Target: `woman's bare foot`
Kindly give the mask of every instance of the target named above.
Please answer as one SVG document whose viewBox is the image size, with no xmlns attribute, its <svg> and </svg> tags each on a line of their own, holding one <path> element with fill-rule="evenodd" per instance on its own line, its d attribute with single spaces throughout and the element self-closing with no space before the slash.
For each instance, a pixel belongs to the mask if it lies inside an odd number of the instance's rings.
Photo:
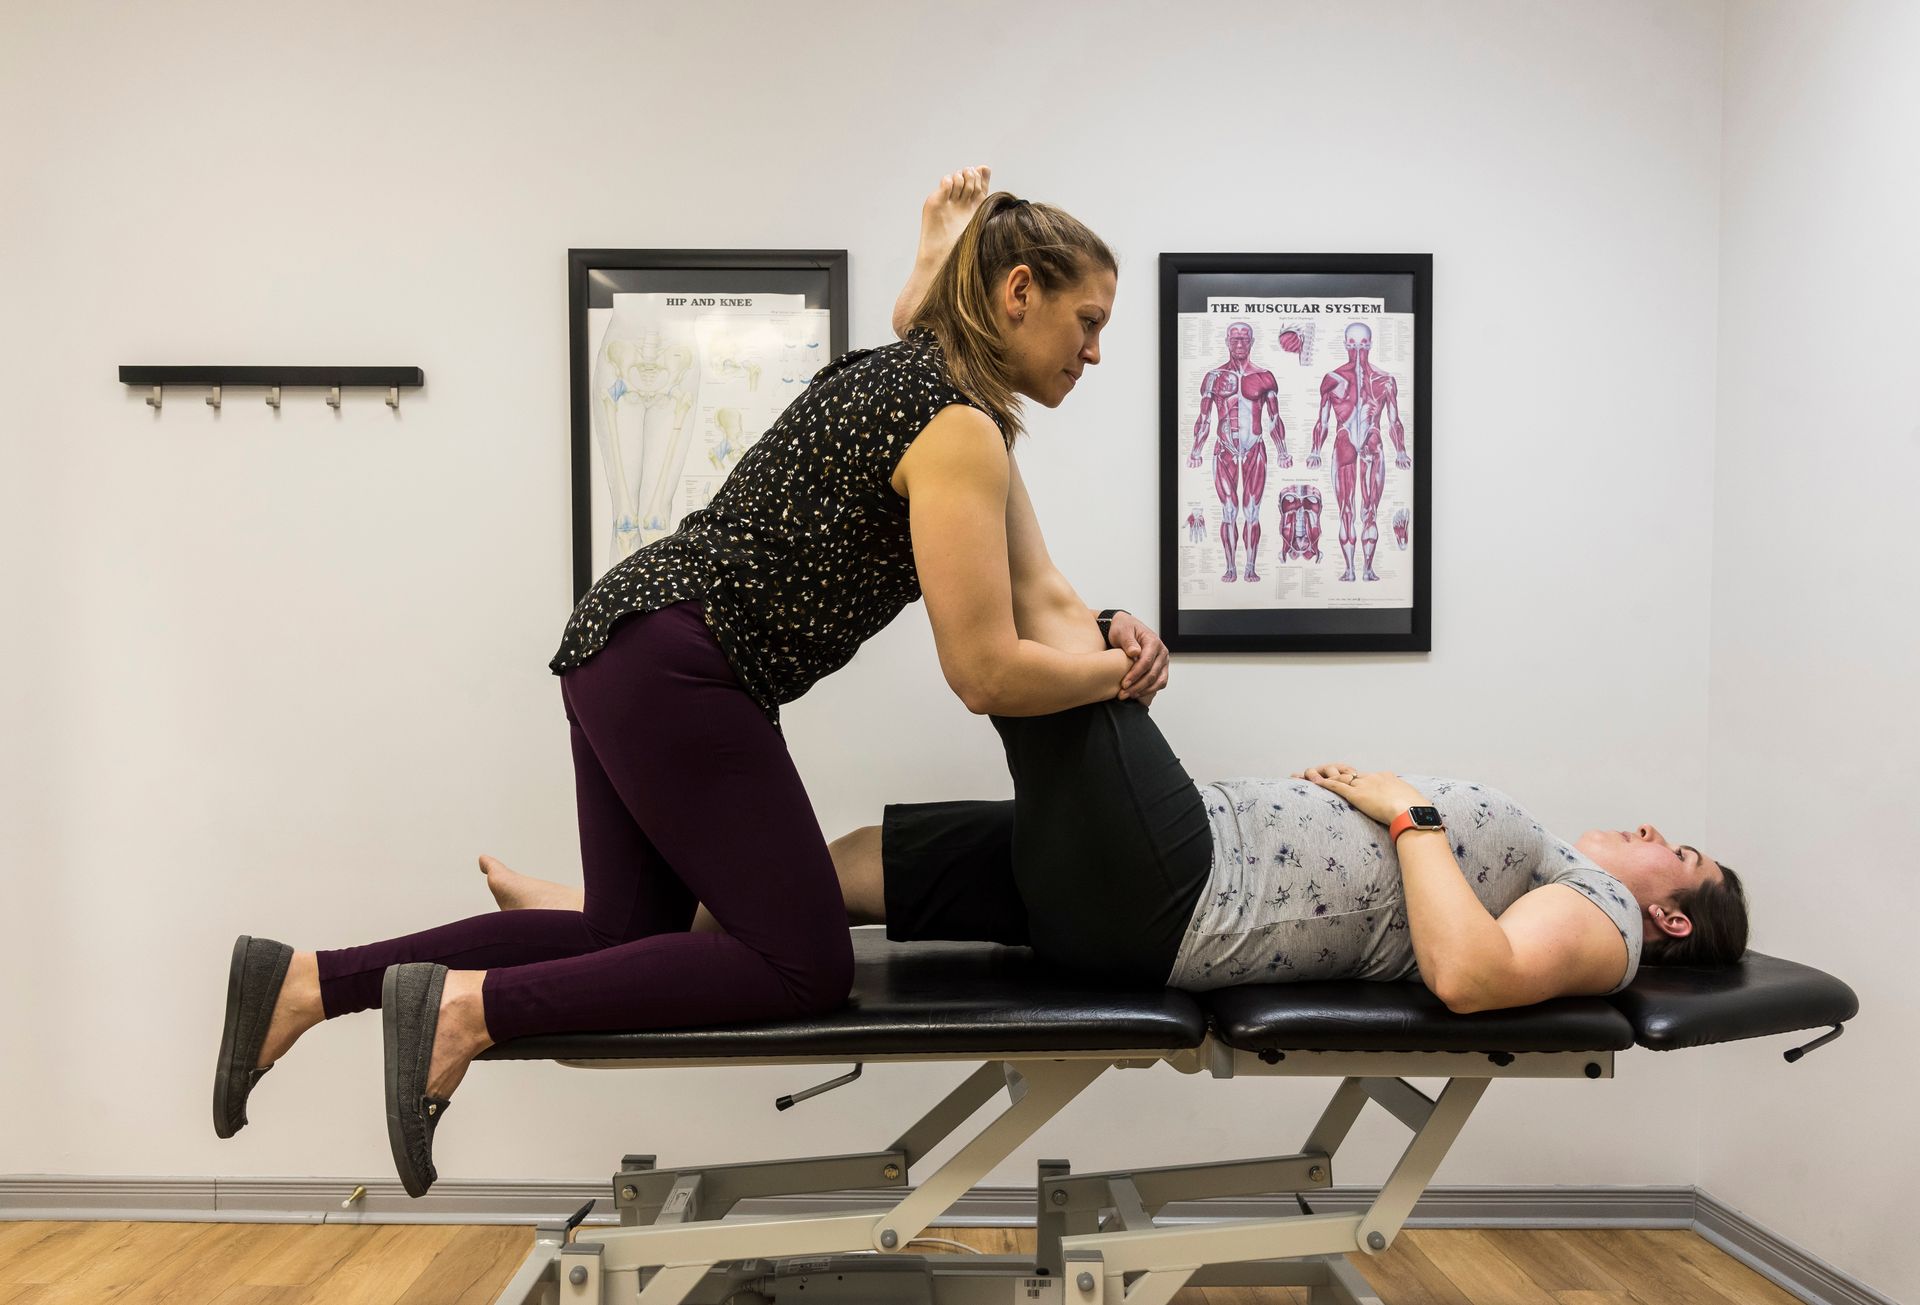
<svg viewBox="0 0 1920 1305">
<path fill-rule="evenodd" d="M 312 952 L 295 952 L 277 998 L 257 1068 L 270 1065 L 282 1057 L 304 1031 L 324 1021 L 317 969 L 317 954 Z"/>
<path fill-rule="evenodd" d="M 990 193 L 990 168 L 982 165 L 943 177 L 923 204 L 920 241 L 913 270 L 896 303 L 892 321 L 897 335 L 903 336 L 911 317 L 923 300 L 933 278 L 985 197 Z"/>
<path fill-rule="evenodd" d="M 580 889 L 520 874 L 507 867 L 495 857 L 483 855 L 479 857 L 480 870 L 487 877 L 489 888 L 501 910 L 539 909 L 580 911 L 584 906 L 584 891 Z"/>
</svg>

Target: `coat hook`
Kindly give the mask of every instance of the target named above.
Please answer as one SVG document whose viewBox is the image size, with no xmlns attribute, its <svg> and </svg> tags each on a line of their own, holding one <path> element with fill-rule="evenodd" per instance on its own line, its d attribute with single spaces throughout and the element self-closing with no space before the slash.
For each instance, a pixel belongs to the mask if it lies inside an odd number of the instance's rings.
<svg viewBox="0 0 1920 1305">
<path fill-rule="evenodd" d="M 163 387 L 159 384 L 152 387 L 152 393 L 147 397 L 146 402 L 157 410 L 162 406 Z"/>
<path fill-rule="evenodd" d="M 390 386 L 388 390 L 387 403 L 391 408 L 397 410 L 399 402 L 399 391 L 397 386 Z"/>
<path fill-rule="evenodd" d="M 205 402 L 217 411 L 221 408 L 221 386 L 217 384 L 210 387 L 210 393 L 205 397 Z"/>
<path fill-rule="evenodd" d="M 268 389 L 266 400 L 267 405 L 275 409 L 281 407 L 281 385 L 270 385 Z"/>
<path fill-rule="evenodd" d="M 340 407 L 341 401 L 341 389 L 338 385 L 330 387 L 327 399 L 328 405 L 337 411 Z"/>
</svg>

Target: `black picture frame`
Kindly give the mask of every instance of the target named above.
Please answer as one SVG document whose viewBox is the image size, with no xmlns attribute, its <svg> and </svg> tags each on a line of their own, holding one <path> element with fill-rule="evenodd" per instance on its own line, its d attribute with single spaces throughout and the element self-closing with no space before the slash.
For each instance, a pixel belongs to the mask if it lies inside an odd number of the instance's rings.
<svg viewBox="0 0 1920 1305">
<path fill-rule="evenodd" d="M 589 360 L 596 345 L 588 339 L 589 311 L 596 308 L 611 308 L 614 293 L 685 293 L 695 295 L 762 293 L 805 294 L 805 307 L 830 311 L 829 357 L 838 357 L 848 350 L 848 255 L 846 250 L 731 250 L 569 249 L 568 256 L 573 573 L 574 601 L 585 595 L 597 577 L 594 569 L 592 481 L 594 456 L 590 386 L 592 382 Z"/>
<path fill-rule="evenodd" d="M 1182 652 L 1424 652 L 1431 651 L 1431 494 L 1434 445 L 1431 415 L 1432 254 L 1164 253 L 1160 255 L 1161 405 L 1160 470 L 1161 634 L 1169 649 Z M 1340 319 L 1341 336 L 1326 335 L 1311 384 L 1312 421 L 1301 423 L 1302 378 L 1288 375 L 1278 383 L 1296 409 L 1285 429 L 1294 460 L 1292 470 L 1269 466 L 1263 493 L 1261 566 L 1296 569 L 1250 590 L 1231 591 L 1235 602 L 1267 588 L 1292 587 L 1291 606 L 1198 606 L 1202 598 L 1217 604 L 1228 591 L 1200 573 L 1207 531 L 1225 524 L 1183 504 L 1197 497 L 1189 461 L 1199 437 L 1192 414 L 1206 407 L 1201 385 L 1188 386 L 1199 363 L 1181 357 L 1182 314 L 1225 316 L 1218 302 L 1250 301 L 1232 317 L 1256 322 L 1254 340 L 1270 329 L 1275 358 L 1292 351 L 1289 368 L 1306 365 L 1299 332 L 1284 329 L 1297 316 L 1269 306 L 1283 303 L 1366 304 L 1352 313 L 1325 312 L 1317 320 L 1330 326 Z M 1302 483 L 1326 482 L 1319 530 L 1329 538 L 1319 551 L 1343 571 L 1335 452 L 1342 434 L 1329 431 L 1319 469 L 1305 468 L 1303 456 L 1329 393 L 1338 393 L 1332 354 L 1344 359 L 1345 324 L 1380 312 L 1412 315 L 1412 377 L 1393 379 L 1401 396 L 1411 387 L 1411 403 L 1399 404 L 1411 450 L 1411 487 L 1402 482 L 1396 497 L 1412 499 L 1406 551 L 1402 552 L 1390 521 L 1374 521 L 1392 558 L 1405 558 L 1389 592 L 1411 589 L 1406 606 L 1356 606 L 1344 586 L 1366 584 L 1359 560 L 1352 583 L 1320 574 L 1325 563 L 1281 562 L 1282 523 L 1276 500 L 1286 477 Z M 1356 558 L 1364 552 L 1364 489 L 1354 490 Z M 1382 435 L 1387 484 L 1397 474 L 1394 443 Z M 1324 592 L 1324 606 L 1304 605 L 1315 588 Z M 1244 495 L 1244 484 L 1231 484 L 1218 495 Z M 1191 333 L 1209 328 L 1192 318 L 1184 328 Z M 1205 475 L 1212 482 L 1218 465 L 1208 457 Z M 1233 566 L 1222 541 L 1217 560 Z M 1404 334 L 1404 318 L 1391 329 Z"/>
</svg>

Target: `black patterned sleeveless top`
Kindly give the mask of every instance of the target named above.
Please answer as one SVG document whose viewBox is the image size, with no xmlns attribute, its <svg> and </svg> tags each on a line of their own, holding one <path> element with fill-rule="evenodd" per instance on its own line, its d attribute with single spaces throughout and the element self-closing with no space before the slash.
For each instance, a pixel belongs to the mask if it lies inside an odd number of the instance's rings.
<svg viewBox="0 0 1920 1305">
<path fill-rule="evenodd" d="M 860 646 L 921 595 L 912 553 L 907 500 L 892 490 L 891 479 L 910 443 L 941 409 L 958 403 L 987 410 L 953 385 L 935 335 L 922 327 L 892 345 L 849 352 L 827 365 L 742 458 L 708 505 L 687 515 L 672 534 L 652 542 L 607 570 L 578 603 L 549 668 L 557 675 L 579 666 L 605 645 L 620 620 L 689 599 L 703 602 L 706 622 L 744 687 L 779 729 L 779 708 L 849 661 Z"/>
</svg>

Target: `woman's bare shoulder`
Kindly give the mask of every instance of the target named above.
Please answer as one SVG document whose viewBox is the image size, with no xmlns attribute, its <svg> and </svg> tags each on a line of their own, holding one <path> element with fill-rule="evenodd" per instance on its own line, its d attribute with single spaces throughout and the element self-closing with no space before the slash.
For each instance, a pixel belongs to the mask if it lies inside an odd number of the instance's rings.
<svg viewBox="0 0 1920 1305">
<path fill-rule="evenodd" d="M 892 478 L 893 489 L 904 497 L 911 498 L 915 478 L 949 483 L 955 479 L 999 485 L 1003 499 L 1010 480 L 1008 452 L 997 426 L 987 414 L 969 405 L 957 403 L 942 408 L 913 439 L 897 465 Z"/>
</svg>

